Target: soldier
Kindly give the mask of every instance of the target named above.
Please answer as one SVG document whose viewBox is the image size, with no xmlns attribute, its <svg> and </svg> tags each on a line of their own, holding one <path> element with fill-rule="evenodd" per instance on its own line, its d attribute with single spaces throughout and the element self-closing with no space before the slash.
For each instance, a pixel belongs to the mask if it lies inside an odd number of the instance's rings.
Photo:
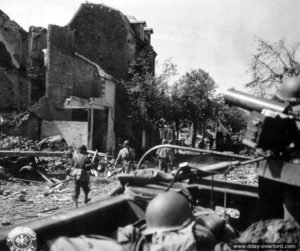
<svg viewBox="0 0 300 251">
<path fill-rule="evenodd" d="M 282 194 L 283 200 L 282 198 L 284 213 L 284 218 L 287 220 L 295 220 L 299 225 L 300 221 L 300 187 L 293 186 L 288 184 L 282 185 Z M 276 95 L 279 99 L 292 105 L 298 107 L 300 103 L 300 76 L 296 76 L 288 79 L 282 86 L 279 91 Z M 296 146 L 298 150 L 292 154 L 290 162 L 295 164 L 299 164 L 300 160 L 299 142 L 296 142 Z M 300 126 L 298 121 L 297 123 L 298 131 L 300 131 Z M 297 109 L 297 116 L 299 119 L 299 109 Z"/>
<path fill-rule="evenodd" d="M 170 149 L 166 147 L 167 148 L 159 148 L 156 152 L 159 163 L 159 169 L 164 172 L 167 172 L 168 170 L 168 165 L 169 159 Z M 162 144 L 167 144 L 167 140 L 165 139 L 163 139 L 162 142 Z"/>
<path fill-rule="evenodd" d="M 261 201 L 258 207 L 258 211 L 261 219 L 268 219 L 273 218 L 278 216 L 276 215 L 283 215 L 285 220 L 294 220 L 299 223 L 300 221 L 300 188 L 283 182 L 279 182 L 270 178 L 270 177 L 259 176 L 259 185 L 258 190 Z M 274 98 L 275 100 L 288 103 L 292 106 L 298 105 L 300 100 L 300 77 L 298 76 L 289 79 L 283 83 L 281 87 L 278 92 Z M 299 162 L 300 156 L 299 151 L 300 147 L 296 141 L 295 146 L 296 151 L 286 156 L 284 161 L 296 164 L 300 163 Z M 273 170 L 277 170 L 275 165 Z M 292 176 L 296 177 L 297 173 Z M 300 130 L 298 124 L 298 132 Z M 271 170 L 274 167 L 270 166 Z"/>
<path fill-rule="evenodd" d="M 89 173 L 92 166 L 92 164 L 87 154 L 87 148 L 84 144 L 79 147 L 79 153 L 75 155 L 74 156 L 72 162 L 73 171 L 72 172 L 72 176 L 74 176 L 74 186 L 75 184 L 73 199 L 76 207 L 78 207 L 78 200 L 80 192 L 80 188 L 82 188 L 84 192 L 85 196 L 84 202 L 85 204 L 89 201 L 91 200 L 88 196 L 88 195 L 90 191 L 90 180 Z"/>
<path fill-rule="evenodd" d="M 172 171 L 175 158 L 175 149 L 171 148 L 169 148 L 168 163 L 168 165 L 171 171 Z M 175 143 L 174 142 L 171 138 L 168 143 L 171 145 Z"/>
<path fill-rule="evenodd" d="M 130 144 L 129 140 L 125 140 L 123 144 L 123 148 L 119 151 L 117 158 L 115 162 L 114 167 L 121 161 L 122 162 L 122 166 L 123 172 L 128 173 L 134 168 L 133 166 L 134 154 L 133 149 L 130 148 Z"/>
</svg>

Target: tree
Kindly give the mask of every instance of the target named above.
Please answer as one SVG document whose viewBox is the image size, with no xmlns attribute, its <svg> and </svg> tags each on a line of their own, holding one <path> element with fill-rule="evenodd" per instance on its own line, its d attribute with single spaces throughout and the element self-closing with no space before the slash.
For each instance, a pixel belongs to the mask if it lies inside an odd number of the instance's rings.
<svg viewBox="0 0 300 251">
<path fill-rule="evenodd" d="M 141 52 L 137 59 L 130 67 L 129 73 L 130 79 L 123 84 L 126 86 L 129 102 L 129 117 L 137 126 L 143 126 L 150 123 L 158 127 L 170 122 L 170 108 L 171 100 L 168 83 L 171 77 L 175 75 L 177 71 L 176 66 L 169 61 L 165 62 L 162 67 L 162 71 L 159 75 L 155 76 L 152 71 L 154 57 L 153 50 L 147 46 Z"/>
<path fill-rule="evenodd" d="M 225 104 L 224 96 L 222 95 L 218 95 L 214 98 L 213 103 L 213 110 L 214 112 L 212 117 L 212 121 L 214 125 L 213 127 L 216 128 L 216 125 L 220 122 L 227 129 L 231 128 L 233 132 L 238 132 L 241 130 L 245 129 L 248 123 L 248 120 L 249 114 L 245 111 L 241 109 L 234 106 L 229 106 Z"/>
<path fill-rule="evenodd" d="M 184 112 L 184 116 L 180 115 L 181 119 L 184 119 L 188 122 L 193 126 L 192 145 L 195 146 L 195 142 L 198 129 L 200 126 L 204 130 L 207 122 L 211 117 L 213 113 L 213 101 L 216 85 L 214 81 L 207 72 L 200 69 L 186 73 L 183 77 L 182 76 L 179 80 L 173 87 L 173 93 L 177 93 L 176 95 L 177 101 L 180 105 L 182 109 L 180 110 Z"/>
<path fill-rule="evenodd" d="M 221 123 L 227 127 L 232 129 L 232 132 L 238 132 L 246 128 L 248 123 L 248 119 L 249 115 L 244 111 L 236 107 L 231 107 L 225 106 L 222 112 L 222 116 L 220 119 Z"/>
<path fill-rule="evenodd" d="M 129 101 L 129 118 L 134 121 L 138 124 L 143 124 L 152 118 L 152 115 L 150 111 L 152 106 L 157 102 L 157 98 L 161 95 L 160 91 L 155 82 L 155 79 L 152 72 L 152 63 L 154 59 L 155 55 L 153 50 L 149 47 L 145 47 L 140 53 L 136 60 L 130 65 L 129 72 L 129 80 L 124 83 L 127 93 Z"/>
<path fill-rule="evenodd" d="M 273 88 L 277 89 L 281 84 L 285 78 L 287 78 L 298 75 L 300 71 L 300 61 L 298 51 L 300 43 L 293 44 L 292 46 L 288 46 L 288 45 L 284 39 L 282 39 L 275 43 L 271 43 L 261 38 L 257 38 L 257 44 L 258 42 L 257 51 L 253 57 L 250 70 L 251 70 L 252 78 L 251 82 L 247 83 L 245 87 L 250 87 L 260 94 L 264 95 L 267 92 L 265 91 Z"/>
</svg>

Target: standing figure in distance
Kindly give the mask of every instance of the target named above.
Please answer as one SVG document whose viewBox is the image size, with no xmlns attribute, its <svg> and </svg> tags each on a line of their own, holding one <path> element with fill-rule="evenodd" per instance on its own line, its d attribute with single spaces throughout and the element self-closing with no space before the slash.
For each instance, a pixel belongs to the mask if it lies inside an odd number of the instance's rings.
<svg viewBox="0 0 300 251">
<path fill-rule="evenodd" d="M 120 162 L 122 163 L 122 171 L 126 173 L 128 173 L 134 168 L 133 163 L 134 157 L 134 153 L 132 149 L 130 148 L 130 144 L 129 140 L 125 140 L 123 144 L 123 148 L 119 151 L 117 158 L 115 162 L 114 167 Z"/>
<path fill-rule="evenodd" d="M 85 204 L 89 201 L 91 200 L 88 196 L 88 195 L 90 191 L 90 173 L 89 173 L 92 166 L 91 160 L 89 158 L 87 152 L 87 148 L 84 144 L 79 147 L 79 153 L 75 155 L 74 156 L 72 160 L 73 171 L 72 172 L 72 176 L 74 176 L 74 186 L 75 184 L 73 200 L 74 199 L 75 206 L 78 207 L 78 200 L 80 192 L 80 188 L 82 188 L 84 192 L 85 196 L 84 202 Z"/>
<path fill-rule="evenodd" d="M 168 165 L 171 172 L 173 170 L 173 166 L 175 158 L 175 149 L 171 148 L 169 148 L 168 159 Z M 171 138 L 168 143 L 171 145 L 175 143 L 174 142 Z"/>
<path fill-rule="evenodd" d="M 159 148 L 156 152 L 157 157 L 159 162 L 159 169 L 164 172 L 166 172 L 168 171 L 168 167 L 169 159 L 170 148 L 165 147 L 163 148 Z M 167 144 L 167 140 L 165 139 L 163 139 L 162 142 L 162 144 Z"/>
</svg>

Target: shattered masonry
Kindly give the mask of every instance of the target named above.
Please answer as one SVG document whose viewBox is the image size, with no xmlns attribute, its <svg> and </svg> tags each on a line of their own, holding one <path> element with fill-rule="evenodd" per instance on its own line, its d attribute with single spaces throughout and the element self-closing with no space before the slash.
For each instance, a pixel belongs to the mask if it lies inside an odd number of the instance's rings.
<svg viewBox="0 0 300 251">
<path fill-rule="evenodd" d="M 122 137 L 123 128 L 114 126 L 124 120 L 123 114 L 125 109 L 122 105 L 121 78 L 126 80 L 129 64 L 133 62 L 140 51 L 146 46 L 151 48 L 151 35 L 154 31 L 146 26 L 146 22 L 137 20 L 131 16 L 126 16 L 119 11 L 101 4 L 83 3 L 66 26 L 49 25 L 48 29 L 31 26 L 27 32 L 0 10 L 0 111 L 3 116 L 14 111 L 20 112 L 27 109 L 31 112 L 30 118 L 34 118 L 34 122 L 23 121 L 23 125 L 16 129 L 10 129 L 10 133 L 26 135 L 35 138 L 51 136 L 50 134 L 58 131 L 63 133 L 74 128 L 73 132 L 78 134 L 78 128 L 83 128 L 81 132 L 81 139 L 74 140 L 66 134 L 68 144 L 78 145 L 80 141 L 89 144 L 91 148 L 96 148 L 103 151 L 115 149 L 116 137 Z M 86 104 L 92 98 L 95 109 L 87 109 Z M 68 97 L 74 97 L 68 107 L 64 104 Z M 154 58 L 153 60 L 153 74 L 154 72 Z"/>
</svg>

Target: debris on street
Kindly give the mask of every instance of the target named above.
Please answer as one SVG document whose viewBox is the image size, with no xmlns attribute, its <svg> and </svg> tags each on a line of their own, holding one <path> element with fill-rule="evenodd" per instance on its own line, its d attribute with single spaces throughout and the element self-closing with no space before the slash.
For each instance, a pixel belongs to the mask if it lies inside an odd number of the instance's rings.
<svg viewBox="0 0 300 251">
<path fill-rule="evenodd" d="M 23 181 L 19 179 L 14 178 L 8 181 L 0 181 L 0 206 L 1 210 L 0 215 L 1 222 L 0 228 L 33 220 L 34 218 L 43 217 L 59 213 L 66 210 L 74 208 L 72 197 L 73 191 L 73 183 L 71 178 L 67 179 L 51 188 L 46 181 L 32 182 L 27 180 Z M 109 193 L 118 183 L 117 178 L 106 180 L 103 173 L 100 173 L 98 177 L 91 176 L 91 194 L 92 202 L 107 197 Z M 79 199 L 79 206 L 83 206 L 83 198 L 81 202 Z"/>
<path fill-rule="evenodd" d="M 73 192 L 73 178 L 69 176 L 71 169 L 71 159 L 74 149 L 68 147 L 66 143 L 60 135 L 49 137 L 39 142 L 19 136 L 11 136 L 1 133 L 0 138 L 0 205 L 1 209 L 0 216 L 1 221 L 0 228 L 28 221 L 35 218 L 48 216 L 74 207 L 72 198 Z M 117 183 L 117 177 L 107 180 L 105 177 L 108 168 L 114 161 L 110 155 L 96 151 L 88 151 L 95 164 L 91 179 L 91 196 L 92 200 L 97 200 L 106 197 L 108 193 Z"/>
</svg>

